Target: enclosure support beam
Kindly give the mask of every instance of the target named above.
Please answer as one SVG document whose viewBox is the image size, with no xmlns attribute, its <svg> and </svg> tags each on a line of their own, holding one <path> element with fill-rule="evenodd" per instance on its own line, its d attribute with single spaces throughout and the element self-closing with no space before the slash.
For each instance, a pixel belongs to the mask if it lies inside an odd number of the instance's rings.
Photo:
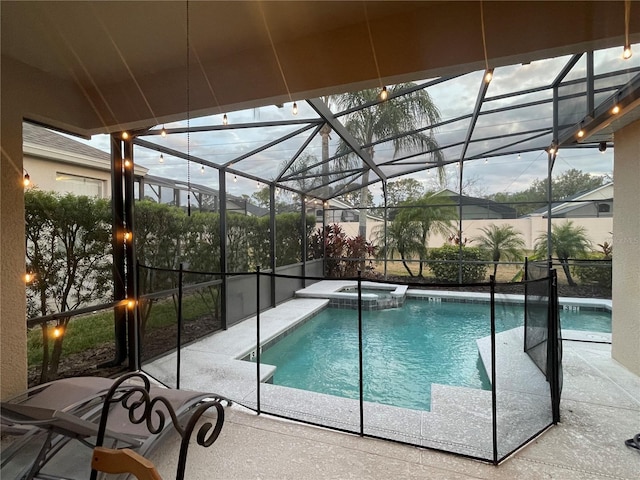
<svg viewBox="0 0 640 480">
<path fill-rule="evenodd" d="M 275 190 L 276 188 L 274 183 L 269 185 L 270 203 L 270 234 L 269 238 L 270 244 L 270 263 L 272 275 L 271 276 L 270 286 L 271 294 L 270 298 L 271 302 L 271 307 L 276 307 L 276 279 L 275 275 L 276 271 L 276 239 L 277 237 L 275 215 L 276 217 L 276 207 Z"/>
<path fill-rule="evenodd" d="M 126 296 L 125 251 L 123 239 L 124 225 L 123 174 L 123 152 L 121 139 L 114 134 L 111 138 L 111 180 L 112 220 L 113 230 L 112 234 L 114 298 L 115 301 L 123 300 Z M 97 367 L 107 367 L 119 365 L 127 358 L 127 317 L 126 306 L 116 306 L 114 310 L 114 322 L 115 352 L 114 359 Z"/>
<path fill-rule="evenodd" d="M 221 326 L 225 331 L 228 327 L 227 316 L 227 289 L 228 285 L 227 278 L 226 229 L 226 215 L 227 211 L 226 190 L 226 172 L 222 168 L 219 172 L 219 225 L 220 247 L 220 259 L 219 263 L 222 276 L 221 290 L 220 295 L 221 300 L 220 305 Z"/>
</svg>

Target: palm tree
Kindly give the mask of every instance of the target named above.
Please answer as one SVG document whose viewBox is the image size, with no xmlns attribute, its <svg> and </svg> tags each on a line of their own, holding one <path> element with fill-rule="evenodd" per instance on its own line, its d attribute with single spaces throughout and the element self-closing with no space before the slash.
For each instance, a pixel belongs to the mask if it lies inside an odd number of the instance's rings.
<svg viewBox="0 0 640 480">
<path fill-rule="evenodd" d="M 393 258 L 396 252 L 399 254 L 403 265 L 411 278 L 415 276 L 407 261 L 418 255 L 421 259 L 423 255 L 424 246 L 420 241 L 420 232 L 419 225 L 406 219 L 396 217 L 388 226 L 385 233 L 384 226 L 381 225 L 374 228 L 374 242 L 378 245 L 385 245 L 385 237 L 386 239 L 386 247 L 379 250 L 378 257 L 386 259 Z"/>
<path fill-rule="evenodd" d="M 580 257 L 590 248 L 591 243 L 586 234 L 586 229 L 582 226 L 574 226 L 572 221 L 568 221 L 562 224 L 552 226 L 551 239 L 552 250 L 557 256 L 562 266 L 568 282 L 572 286 L 577 285 L 572 278 L 570 271 L 568 259 Z M 534 248 L 535 254 L 537 258 L 546 258 L 550 255 L 547 251 L 547 242 L 548 238 L 547 233 L 542 233 L 536 240 Z"/>
<path fill-rule="evenodd" d="M 331 99 L 337 107 L 343 110 L 357 109 L 347 115 L 344 125 L 372 159 L 374 158 L 374 143 L 388 138 L 393 143 L 395 157 L 402 151 L 427 151 L 438 164 L 442 163 L 444 158 L 432 133 L 428 134 L 418 129 L 437 123 L 440 119 L 440 113 L 425 89 L 410 91 L 415 87 L 415 83 L 405 83 L 389 87 L 389 101 L 378 101 L 378 89 L 371 89 L 338 95 Z M 369 167 L 365 165 L 362 176 L 361 200 L 361 209 L 359 217 L 359 234 L 366 238 L 366 211 L 362 203 L 367 197 L 367 186 L 369 179 Z M 349 148 L 343 141 L 338 148 L 338 154 L 349 154 Z M 366 108 L 356 108 L 372 102 L 378 102 Z M 404 95 L 400 93 L 406 90 L 411 90 Z"/>
<path fill-rule="evenodd" d="M 488 226 L 480 229 L 483 233 L 483 235 L 475 239 L 478 243 L 478 247 L 489 252 L 494 263 L 494 269 L 493 276 L 495 277 L 497 272 L 498 264 L 501 258 L 508 260 L 518 260 L 522 258 L 525 245 L 521 232 L 514 229 L 513 226 L 507 224 L 498 226 L 494 224 Z"/>
<path fill-rule="evenodd" d="M 451 228 L 451 221 L 456 219 L 457 215 L 455 209 L 447 198 L 432 192 L 428 192 L 418 199 L 402 202 L 397 210 L 395 217 L 387 229 L 387 253 L 392 255 L 397 251 L 401 256 L 404 265 L 410 276 L 414 276 L 406 262 L 409 257 L 418 256 L 420 262 L 417 276 L 422 277 L 424 263 L 426 259 L 428 238 L 433 233 L 448 234 Z M 377 236 L 376 240 L 379 245 L 384 243 L 384 232 L 379 228 L 376 232 Z"/>
</svg>

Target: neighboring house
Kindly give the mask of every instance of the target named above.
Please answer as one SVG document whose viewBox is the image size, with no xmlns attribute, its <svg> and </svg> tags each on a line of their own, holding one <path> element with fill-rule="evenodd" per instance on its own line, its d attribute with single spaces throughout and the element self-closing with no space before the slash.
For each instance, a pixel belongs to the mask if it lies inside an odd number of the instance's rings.
<svg viewBox="0 0 640 480">
<path fill-rule="evenodd" d="M 192 208 L 205 211 L 219 211 L 219 190 L 195 183 L 188 185 L 184 182 L 156 176 L 147 175 L 139 179 L 139 196 L 159 202 L 185 207 L 187 203 L 187 192 L 190 187 L 192 194 Z M 244 198 L 227 194 L 227 212 L 238 212 L 247 215 L 261 217 L 269 214 L 269 209 L 252 204 Z"/>
<path fill-rule="evenodd" d="M 551 218 L 592 218 L 613 217 L 613 203 L 614 187 L 612 181 L 590 191 L 582 192 L 558 202 L 552 204 Z M 529 216 L 540 216 L 544 218 L 548 218 L 548 207 L 543 207 L 531 213 Z"/>
<path fill-rule="evenodd" d="M 319 202 L 314 204 L 310 207 L 307 207 L 308 214 L 315 214 L 317 223 L 322 223 L 324 217 L 327 224 L 338 223 L 359 222 L 360 209 L 340 200 L 334 198 L 327 201 L 325 207 Z M 367 213 L 367 222 L 382 222 L 383 218 L 380 216 Z"/>
<path fill-rule="evenodd" d="M 37 188 L 41 190 L 92 196 L 100 198 L 111 198 L 111 159 L 110 154 L 63 135 L 30 123 L 23 122 L 23 165 L 30 178 L 30 188 Z M 148 169 L 135 163 L 134 172 L 137 189 L 136 199 L 147 198 L 160 202 L 185 207 L 188 187 L 185 183 L 165 178 L 148 175 Z M 199 184 L 190 184 L 193 199 L 192 208 L 219 211 L 219 191 Z M 240 197 L 227 195 L 227 210 L 255 216 L 263 216 L 268 214 L 269 210 L 252 204 Z"/>
<path fill-rule="evenodd" d="M 30 178 L 30 186 L 45 191 L 50 191 L 108 198 L 111 194 L 111 161 L 108 153 L 33 124 L 23 122 L 23 168 Z M 135 170 L 138 175 L 144 175 L 146 170 L 136 166 Z"/>
<path fill-rule="evenodd" d="M 463 220 L 486 219 L 515 219 L 517 216 L 516 209 L 506 205 L 487 199 L 472 197 L 463 195 L 461 196 L 457 193 L 448 189 L 444 189 L 436 194 L 442 196 L 449 198 L 450 202 L 458 209 L 461 204 L 461 216 Z"/>
</svg>

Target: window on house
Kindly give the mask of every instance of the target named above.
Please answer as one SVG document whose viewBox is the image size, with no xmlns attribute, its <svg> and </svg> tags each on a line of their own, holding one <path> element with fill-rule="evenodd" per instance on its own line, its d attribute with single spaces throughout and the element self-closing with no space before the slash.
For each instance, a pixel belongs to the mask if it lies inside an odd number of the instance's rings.
<svg viewBox="0 0 640 480">
<path fill-rule="evenodd" d="M 598 204 L 598 212 L 601 213 L 610 213 L 610 205 L 608 204 Z"/>
<path fill-rule="evenodd" d="M 56 175 L 56 181 L 60 183 L 60 191 L 62 191 L 76 195 L 83 195 L 93 197 L 103 198 L 104 190 L 104 180 L 58 172 Z"/>
</svg>

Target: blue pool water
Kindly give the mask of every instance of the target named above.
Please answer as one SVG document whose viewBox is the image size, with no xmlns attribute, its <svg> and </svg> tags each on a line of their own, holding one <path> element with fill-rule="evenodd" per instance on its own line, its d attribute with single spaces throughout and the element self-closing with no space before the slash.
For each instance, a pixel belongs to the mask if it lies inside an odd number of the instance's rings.
<svg viewBox="0 0 640 480">
<path fill-rule="evenodd" d="M 430 388 L 433 383 L 489 390 L 490 385 L 478 353 L 476 339 L 490 335 L 490 304 L 456 303 L 448 302 L 434 303 L 407 299 L 403 308 L 363 312 L 363 370 L 364 400 L 419 410 L 430 410 Z M 273 380 L 273 384 L 355 399 L 359 398 L 358 361 L 358 323 L 356 310 L 327 308 L 263 352 L 260 359 L 264 363 L 277 366 Z M 610 322 L 610 314 L 603 312 L 561 312 L 564 328 L 603 331 Z M 496 328 L 498 332 L 522 325 L 522 307 L 497 307 L 496 312 Z"/>
</svg>

